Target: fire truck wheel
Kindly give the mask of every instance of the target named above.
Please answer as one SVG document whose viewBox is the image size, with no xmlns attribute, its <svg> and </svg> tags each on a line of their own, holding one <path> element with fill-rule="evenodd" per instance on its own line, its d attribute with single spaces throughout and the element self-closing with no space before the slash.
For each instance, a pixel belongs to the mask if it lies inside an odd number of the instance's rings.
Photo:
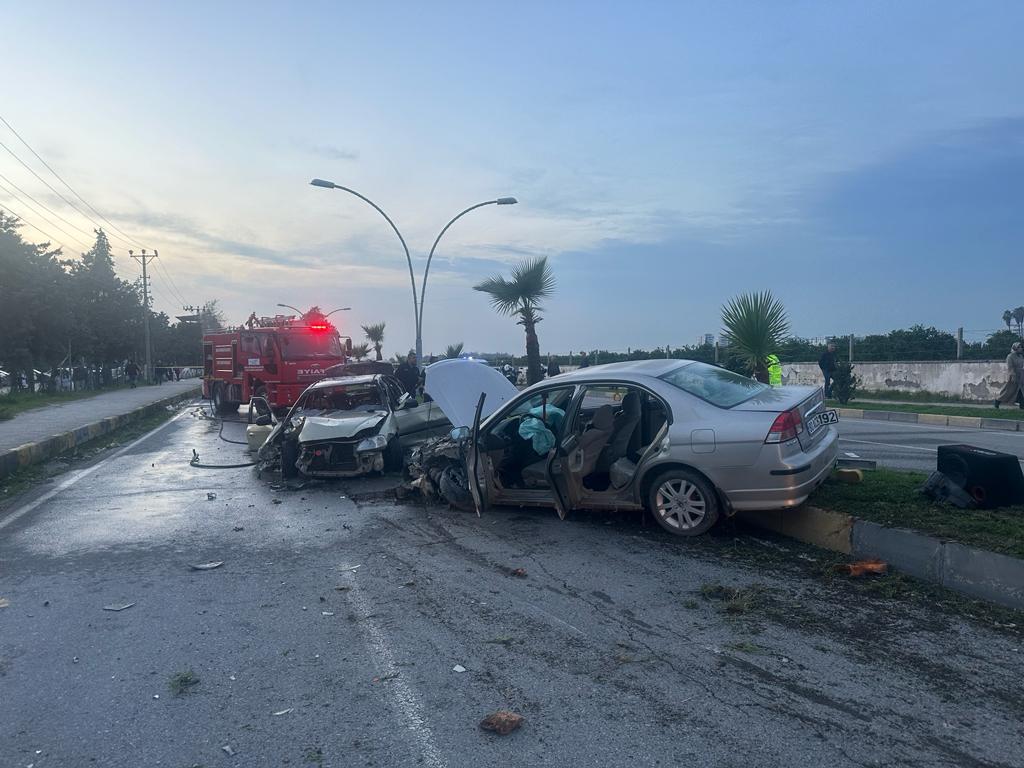
<svg viewBox="0 0 1024 768">
<path fill-rule="evenodd" d="M 388 444 L 384 454 L 384 470 L 387 472 L 394 472 L 402 470 L 404 463 L 404 453 L 397 435 Z"/>
<path fill-rule="evenodd" d="M 299 448 L 297 442 L 292 440 L 286 440 L 281 443 L 280 456 L 282 478 L 293 478 L 298 476 L 299 471 L 296 465 L 299 453 Z"/>
<path fill-rule="evenodd" d="M 231 403 L 225 397 L 225 387 L 219 384 L 214 387 L 212 398 L 214 411 L 219 414 L 226 414 L 231 412 Z"/>
</svg>

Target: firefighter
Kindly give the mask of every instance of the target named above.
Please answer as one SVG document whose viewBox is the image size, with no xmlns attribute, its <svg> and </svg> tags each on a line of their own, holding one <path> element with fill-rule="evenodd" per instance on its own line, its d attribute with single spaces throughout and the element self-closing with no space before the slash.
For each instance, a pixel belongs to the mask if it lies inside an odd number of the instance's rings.
<svg viewBox="0 0 1024 768">
<path fill-rule="evenodd" d="M 773 387 L 777 387 L 782 386 L 782 370 L 780 361 L 776 354 L 771 354 L 766 358 L 766 362 L 768 373 L 769 384 Z"/>
</svg>

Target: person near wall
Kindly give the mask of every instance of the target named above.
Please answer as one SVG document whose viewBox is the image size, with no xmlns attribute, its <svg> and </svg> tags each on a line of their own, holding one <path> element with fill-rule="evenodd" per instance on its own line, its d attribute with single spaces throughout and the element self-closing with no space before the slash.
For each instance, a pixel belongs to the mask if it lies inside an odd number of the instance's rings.
<svg viewBox="0 0 1024 768">
<path fill-rule="evenodd" d="M 1020 341 L 1013 343 L 1010 352 L 1006 359 L 1008 379 L 998 394 L 993 404 L 995 408 L 999 408 L 1002 404 L 1008 405 L 1016 402 L 1019 408 L 1024 409 L 1024 347 Z"/>
<path fill-rule="evenodd" d="M 773 387 L 782 387 L 782 367 L 778 356 L 774 354 L 769 354 L 766 359 L 766 365 L 768 373 L 768 383 Z"/>
<path fill-rule="evenodd" d="M 416 397 L 420 376 L 420 372 L 417 365 L 417 358 L 415 352 L 410 350 L 405 361 L 398 366 L 395 372 L 396 377 L 411 397 Z"/>
<path fill-rule="evenodd" d="M 826 351 L 820 356 L 818 364 L 824 378 L 824 394 L 826 398 L 832 398 L 832 377 L 836 369 L 836 344 L 829 342 Z"/>
</svg>

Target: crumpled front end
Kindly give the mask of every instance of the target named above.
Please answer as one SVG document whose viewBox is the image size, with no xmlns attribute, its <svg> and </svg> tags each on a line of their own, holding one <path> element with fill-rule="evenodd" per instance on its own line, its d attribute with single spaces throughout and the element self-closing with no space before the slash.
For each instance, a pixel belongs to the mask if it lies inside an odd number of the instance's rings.
<svg viewBox="0 0 1024 768">
<path fill-rule="evenodd" d="M 384 467 L 384 449 L 386 442 L 380 449 L 366 450 L 357 450 L 364 441 L 356 440 L 308 443 L 300 443 L 300 450 L 296 465 L 301 473 L 310 477 L 329 478 L 349 478 L 382 471 Z"/>
</svg>

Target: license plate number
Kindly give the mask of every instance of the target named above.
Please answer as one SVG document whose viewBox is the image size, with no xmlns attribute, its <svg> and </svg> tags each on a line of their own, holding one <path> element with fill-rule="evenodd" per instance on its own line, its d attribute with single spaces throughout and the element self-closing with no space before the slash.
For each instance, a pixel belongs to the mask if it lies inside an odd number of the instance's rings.
<svg viewBox="0 0 1024 768">
<path fill-rule="evenodd" d="M 814 433 L 821 427 L 830 424 L 838 423 L 839 419 L 837 411 L 833 410 L 827 410 L 810 417 L 807 422 L 807 428 L 809 433 Z"/>
</svg>

